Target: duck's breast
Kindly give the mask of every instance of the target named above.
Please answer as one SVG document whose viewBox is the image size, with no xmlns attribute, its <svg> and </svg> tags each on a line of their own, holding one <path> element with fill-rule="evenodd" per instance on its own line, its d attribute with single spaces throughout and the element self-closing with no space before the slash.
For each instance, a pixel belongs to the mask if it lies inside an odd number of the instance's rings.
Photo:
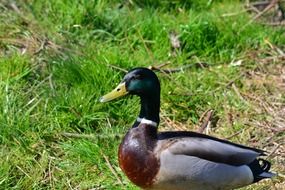
<svg viewBox="0 0 285 190">
<path fill-rule="evenodd" d="M 158 159 L 153 151 L 156 144 L 154 138 L 150 135 L 148 135 L 148 129 L 142 126 L 134 128 L 129 131 L 122 142 L 120 146 L 118 155 L 119 159 L 119 164 L 122 170 L 133 183 L 140 187 L 145 188 L 152 186 L 154 182 L 155 177 L 158 172 L 160 164 Z"/>
</svg>

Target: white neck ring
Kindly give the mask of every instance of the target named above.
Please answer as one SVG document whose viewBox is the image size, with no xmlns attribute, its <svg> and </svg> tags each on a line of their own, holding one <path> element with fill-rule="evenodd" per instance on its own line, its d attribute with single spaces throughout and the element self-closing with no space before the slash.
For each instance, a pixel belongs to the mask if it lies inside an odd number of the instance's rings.
<svg viewBox="0 0 285 190">
<path fill-rule="evenodd" d="M 157 127 L 158 124 L 156 124 L 158 123 L 147 119 L 138 117 L 137 120 L 137 122 L 144 124 L 147 124 L 152 126 Z"/>
</svg>

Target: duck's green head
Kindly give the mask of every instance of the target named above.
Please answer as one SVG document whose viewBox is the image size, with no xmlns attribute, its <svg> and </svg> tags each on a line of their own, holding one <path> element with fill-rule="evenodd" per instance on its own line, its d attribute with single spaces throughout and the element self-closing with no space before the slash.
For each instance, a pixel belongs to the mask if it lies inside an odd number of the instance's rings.
<svg viewBox="0 0 285 190">
<path fill-rule="evenodd" d="M 100 98 L 100 102 L 106 102 L 117 98 L 128 94 L 132 94 L 137 95 L 144 98 L 144 97 L 148 97 L 150 98 L 154 96 L 158 96 L 159 98 L 160 90 L 160 86 L 159 81 L 157 77 L 154 72 L 146 68 L 135 68 L 128 72 L 124 77 L 120 84 L 111 92 L 107 94 Z"/>
</svg>

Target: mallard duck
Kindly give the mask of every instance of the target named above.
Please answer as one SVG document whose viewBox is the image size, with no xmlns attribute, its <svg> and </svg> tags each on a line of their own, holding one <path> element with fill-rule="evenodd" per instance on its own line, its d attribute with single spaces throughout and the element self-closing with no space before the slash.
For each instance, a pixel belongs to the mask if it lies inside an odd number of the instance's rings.
<svg viewBox="0 0 285 190">
<path fill-rule="evenodd" d="M 261 150 L 234 143 L 203 134 L 189 131 L 180 131 L 158 132 L 160 103 L 160 83 L 155 73 L 147 68 L 135 68 L 128 72 L 124 77 L 121 83 L 111 92 L 100 98 L 100 102 L 106 102 L 128 94 L 139 96 L 141 101 L 141 107 L 139 115 L 133 125 L 128 131 L 120 145 L 118 153 L 119 164 L 122 170 L 130 180 L 136 185 L 144 189 L 155 190 L 224 190 L 233 189 L 249 185 L 257 182 L 263 179 L 274 177 L 273 173 L 269 172 L 271 164 L 267 161 L 257 157 L 265 155 L 265 152 Z"/>
</svg>

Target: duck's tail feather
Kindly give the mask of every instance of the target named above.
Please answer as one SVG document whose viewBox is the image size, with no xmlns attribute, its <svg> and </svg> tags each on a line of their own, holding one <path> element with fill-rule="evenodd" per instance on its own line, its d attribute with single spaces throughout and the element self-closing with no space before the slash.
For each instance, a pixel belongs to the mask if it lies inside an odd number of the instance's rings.
<svg viewBox="0 0 285 190">
<path fill-rule="evenodd" d="M 269 171 L 271 166 L 271 163 L 268 161 L 260 158 L 255 160 L 249 164 L 248 165 L 253 173 L 254 179 L 253 183 L 254 183 L 266 178 L 270 178 L 277 175 Z"/>
</svg>

